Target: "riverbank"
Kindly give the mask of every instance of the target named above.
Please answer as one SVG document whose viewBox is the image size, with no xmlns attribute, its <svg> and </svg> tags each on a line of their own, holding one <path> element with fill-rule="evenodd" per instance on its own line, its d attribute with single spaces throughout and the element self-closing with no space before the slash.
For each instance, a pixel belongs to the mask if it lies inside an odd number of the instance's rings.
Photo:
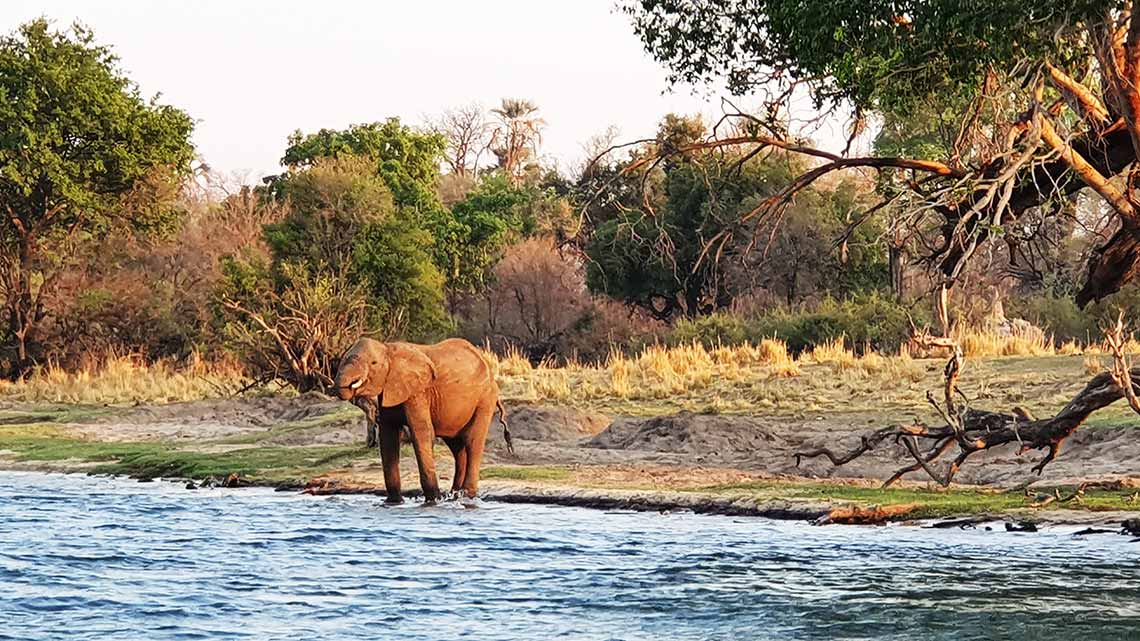
<svg viewBox="0 0 1140 641">
<path fill-rule="evenodd" d="M 608 509 L 675 510 L 854 523 L 988 515 L 1052 522 L 1109 523 L 1140 516 L 1140 443 L 1126 408 L 1114 408 L 1074 434 L 1061 457 L 1039 478 L 1029 471 L 1038 454 L 1018 456 L 1012 451 L 984 453 L 958 475 L 962 484 L 943 490 L 914 473 L 889 490 L 877 487 L 907 456 L 900 446 L 891 445 L 838 469 L 818 459 L 796 467 L 793 452 L 827 443 L 841 448 L 857 442 L 861 432 L 887 423 L 886 410 L 863 399 L 835 412 L 796 406 L 793 411 L 769 409 L 748 414 L 697 413 L 664 408 L 638 416 L 601 403 L 599 410 L 570 404 L 535 403 L 514 398 L 506 401 L 517 452 L 509 456 L 498 428 L 490 435 L 480 494 L 490 500 L 573 505 Z M 0 468 L 126 475 L 141 479 L 172 478 L 237 482 L 325 493 L 382 493 L 383 481 L 377 454 L 362 447 L 363 421 L 358 409 L 316 394 L 300 397 L 260 396 L 148 405 L 0 404 Z M 1060 403 L 1082 378 L 1049 373 L 1042 382 L 1039 367 L 1036 406 Z M 401 461 L 405 488 L 419 487 L 413 458 L 408 450 Z M 441 445 L 436 451 L 442 486 L 450 484 L 451 454 Z M 983 365 L 998 373 L 1025 371 L 1001 362 Z M 1053 357 L 1048 372 L 1081 365 Z"/>
</svg>

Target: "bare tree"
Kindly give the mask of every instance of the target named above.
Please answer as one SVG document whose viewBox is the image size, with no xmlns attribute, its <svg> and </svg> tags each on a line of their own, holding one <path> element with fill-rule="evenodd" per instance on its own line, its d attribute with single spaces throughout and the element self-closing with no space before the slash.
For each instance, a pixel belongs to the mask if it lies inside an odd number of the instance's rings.
<svg viewBox="0 0 1140 641">
<path fill-rule="evenodd" d="M 445 160 L 453 174 L 464 178 L 468 177 L 477 178 L 482 154 L 488 149 L 493 131 L 493 124 L 488 121 L 485 109 L 477 103 L 470 103 L 466 105 L 446 109 L 439 117 L 430 120 L 431 128 L 445 137 L 447 141 Z"/>
</svg>

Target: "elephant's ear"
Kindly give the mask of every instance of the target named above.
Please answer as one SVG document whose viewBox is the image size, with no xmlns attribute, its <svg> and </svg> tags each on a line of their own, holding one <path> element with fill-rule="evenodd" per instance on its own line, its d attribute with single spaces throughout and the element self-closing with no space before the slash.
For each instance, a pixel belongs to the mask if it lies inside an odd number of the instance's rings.
<svg viewBox="0 0 1140 641">
<path fill-rule="evenodd" d="M 435 372 L 431 360 L 417 347 L 404 343 L 388 343 L 386 347 L 388 354 L 388 372 L 381 397 L 382 407 L 392 407 L 405 403 L 408 399 L 424 390 L 434 378 Z"/>
</svg>

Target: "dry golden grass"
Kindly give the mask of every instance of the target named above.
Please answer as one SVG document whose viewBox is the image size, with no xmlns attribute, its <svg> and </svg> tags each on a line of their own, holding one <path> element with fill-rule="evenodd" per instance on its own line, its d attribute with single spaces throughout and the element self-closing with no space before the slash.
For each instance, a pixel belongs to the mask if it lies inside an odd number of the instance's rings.
<svg viewBox="0 0 1140 641">
<path fill-rule="evenodd" d="M 651 346 L 631 355 L 615 349 L 602 364 L 532 365 L 517 349 L 500 356 L 484 352 L 507 400 L 568 405 L 627 414 L 652 414 L 681 410 L 734 413 L 770 412 L 779 413 L 880 411 L 895 414 L 924 407 L 926 391 L 939 389 L 944 356 L 912 358 L 907 348 L 892 356 L 866 349 L 858 356 L 841 340 L 830 341 L 794 358 L 781 340 L 769 339 L 758 344 L 707 348 L 697 343 L 673 347 Z M 81 403 L 159 403 L 225 396 L 241 388 L 242 374 L 237 366 L 207 364 L 196 358 L 177 366 L 164 362 L 148 365 L 133 357 L 114 357 L 96 366 L 71 373 L 51 365 L 40 369 L 24 383 L 0 382 L 0 402 Z M 962 387 L 982 405 L 998 409 L 1026 402 L 1024 388 L 1029 385 L 1045 406 L 1062 405 L 1088 376 L 1103 369 L 1104 353 L 1099 345 L 1083 347 L 1071 342 L 1055 349 L 1049 341 L 975 333 L 963 335 L 969 351 Z M 1140 354 L 1140 344 L 1131 341 L 1126 348 Z"/>
<path fill-rule="evenodd" d="M 782 415 L 867 413 L 892 420 L 926 410 L 925 392 L 940 389 L 945 357 L 914 358 L 905 350 L 894 356 L 870 351 L 858 356 L 838 340 L 793 358 L 782 341 L 770 340 L 757 345 L 725 346 L 707 349 L 698 344 L 668 348 L 655 345 L 633 355 L 614 350 L 602 365 L 571 364 L 561 367 L 498 366 L 500 386 L 505 398 L 512 401 L 548 403 L 629 415 L 649 415 L 683 410 L 724 413 L 767 413 Z M 1001 409 L 1023 404 L 1043 413 L 1060 408 L 1088 379 L 1083 355 L 1034 355 L 968 358 L 962 382 L 963 390 L 981 407 Z M 1001 354 L 1016 351 L 1002 347 Z"/>
<path fill-rule="evenodd" d="M 807 353 L 806 358 L 811 362 L 822 364 L 833 364 L 842 369 L 856 367 L 858 359 L 853 352 L 846 347 L 843 338 L 835 338 L 814 347 Z"/>
<path fill-rule="evenodd" d="M 1084 371 L 1091 376 L 1098 374 L 1105 369 L 1100 357 L 1095 354 L 1087 354 L 1083 361 Z"/>
<path fill-rule="evenodd" d="M 1014 332 L 1004 334 L 992 331 L 967 330 L 959 333 L 956 337 L 966 357 L 970 358 L 1012 356 L 1039 356 L 1054 355 L 1056 351 L 1052 339 L 1040 331 Z"/>
<path fill-rule="evenodd" d="M 241 370 L 234 364 L 207 363 L 193 354 L 188 362 L 179 366 L 163 361 L 147 364 L 141 358 L 133 356 L 111 356 L 97 365 L 70 372 L 52 363 L 38 369 L 24 381 L 12 382 L 0 380 L 0 399 L 19 402 L 92 404 L 135 402 L 165 403 L 223 396 L 241 389 L 243 377 Z"/>
<path fill-rule="evenodd" d="M 512 345 L 502 357 L 496 358 L 493 355 L 489 360 L 497 365 L 496 374 L 501 373 L 508 375 L 516 375 L 529 373 L 533 369 L 531 364 L 521 352 L 517 348 Z"/>
<path fill-rule="evenodd" d="M 1083 348 L 1075 341 L 1069 340 L 1056 349 L 1056 354 L 1068 356 L 1075 355 L 1079 355 L 1084 352 Z"/>
</svg>

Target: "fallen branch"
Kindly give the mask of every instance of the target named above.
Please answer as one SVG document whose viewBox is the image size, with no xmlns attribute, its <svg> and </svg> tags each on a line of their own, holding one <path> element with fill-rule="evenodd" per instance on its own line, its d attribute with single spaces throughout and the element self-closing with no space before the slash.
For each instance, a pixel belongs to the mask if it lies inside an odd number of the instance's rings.
<svg viewBox="0 0 1140 641">
<path fill-rule="evenodd" d="M 1116 360 L 1114 370 L 1095 375 L 1074 398 L 1052 418 L 1036 419 L 1021 407 L 1007 413 L 971 409 L 959 403 L 956 385 L 964 358 L 956 345 L 944 373 L 944 406 L 940 406 L 929 393 L 928 398 L 946 424 L 930 426 L 918 422 L 881 428 L 862 435 L 858 446 L 840 454 L 825 447 L 794 453 L 797 467 L 804 460 L 824 456 L 836 467 L 849 463 L 885 442 L 901 444 L 914 461 L 896 471 L 884 482 L 883 487 L 891 486 L 905 474 L 921 470 L 943 487 L 949 486 L 964 463 L 978 452 L 1016 443 L 1019 455 L 1032 450 L 1046 450 L 1045 456 L 1031 469 L 1039 475 L 1057 456 L 1064 441 L 1096 411 L 1124 398 L 1140 413 L 1140 402 L 1137 398 L 1135 379 L 1140 375 L 1140 369 L 1131 368 L 1124 355 L 1123 322 L 1121 318 L 1115 328 L 1106 330 L 1106 341 Z M 1081 487 L 1071 496 L 1062 498 L 1058 495 L 1048 501 L 1079 501 L 1085 488 Z M 937 464 L 956 444 L 956 457 L 947 465 Z"/>
</svg>

